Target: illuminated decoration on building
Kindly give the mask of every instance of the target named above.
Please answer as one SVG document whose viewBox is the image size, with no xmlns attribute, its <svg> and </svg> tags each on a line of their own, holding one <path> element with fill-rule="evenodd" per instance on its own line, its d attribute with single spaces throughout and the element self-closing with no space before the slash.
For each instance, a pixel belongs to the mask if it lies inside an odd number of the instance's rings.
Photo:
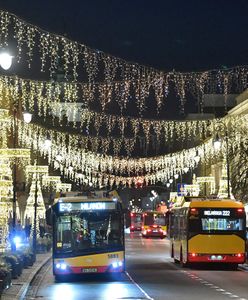
<svg viewBox="0 0 248 300">
<path fill-rule="evenodd" d="M 1 129 L 0 134 L 0 148 L 6 148 L 7 146 L 7 140 L 8 134 L 7 134 L 9 127 L 10 129 L 11 123 L 11 119 L 9 115 L 9 111 L 6 109 L 0 109 L 0 125 Z"/>
<path fill-rule="evenodd" d="M 206 184 L 210 185 L 210 189 L 209 192 L 210 194 L 214 194 L 216 190 L 215 183 L 215 177 L 213 176 L 204 176 L 200 177 L 196 177 L 196 181 L 200 186 L 201 188 L 202 184 Z"/>
<path fill-rule="evenodd" d="M 186 195 L 195 196 L 199 196 L 200 188 L 199 184 L 185 184 L 184 187 Z"/>
<path fill-rule="evenodd" d="M 12 208 L 13 189 L 12 172 L 9 163 L 4 163 L 4 162 L 0 160 L 0 252 L 4 251 L 8 245 L 7 246 L 7 242 L 9 234 L 8 222 L 11 214 Z"/>
<path fill-rule="evenodd" d="M 27 165 L 26 168 L 26 174 L 48 174 L 48 169 L 49 167 L 45 165 Z"/>
<path fill-rule="evenodd" d="M 228 187 L 227 176 L 227 172 L 226 161 L 224 161 L 222 165 L 221 173 L 221 177 L 219 182 L 219 186 L 218 195 L 217 193 L 218 198 L 228 198 Z M 231 199 L 235 199 L 234 198 L 231 191 L 232 191 L 231 185 L 230 187 L 230 191 Z"/>
<path fill-rule="evenodd" d="M 24 215 L 24 219 L 29 221 L 30 224 L 32 224 L 31 229 L 31 236 L 32 236 L 34 228 L 36 225 L 36 229 L 37 237 L 39 237 L 39 229 L 40 219 L 45 219 L 45 210 L 46 212 L 44 201 L 42 194 L 40 181 L 36 179 L 36 175 L 34 173 L 31 186 L 29 196 L 27 200 L 27 203 Z M 36 224 L 34 224 L 34 212 L 35 196 L 35 192 L 36 180 L 37 180 L 37 213 Z"/>
<path fill-rule="evenodd" d="M 57 183 L 56 186 L 56 191 L 61 192 L 70 192 L 72 187 L 72 184 L 64 183 Z"/>
<path fill-rule="evenodd" d="M 47 187 L 51 186 L 56 188 L 57 186 L 57 184 L 61 184 L 61 180 L 60 176 L 54 176 L 44 175 L 42 178 L 42 186 Z"/>
<path fill-rule="evenodd" d="M 27 163 L 30 159 L 30 149 L 16 148 L 14 149 L 8 148 L 4 149 L 0 149 L 0 158 L 3 159 L 10 159 L 8 160 L 16 159 L 20 159 L 20 162 L 24 162 Z"/>
<path fill-rule="evenodd" d="M 56 72 L 58 65 L 58 58 L 61 59 L 65 73 L 65 79 L 68 79 L 68 74 L 71 71 L 74 82 L 78 79 L 78 70 L 82 69 L 88 74 L 88 85 L 82 88 L 86 100 L 91 102 L 98 93 L 102 109 L 105 110 L 109 103 L 115 98 L 122 112 L 127 106 L 129 100 L 131 88 L 134 92 L 140 114 L 146 109 L 146 99 L 149 97 L 150 89 L 154 90 L 156 102 L 156 110 L 159 112 L 165 101 L 171 86 L 175 87 L 176 93 L 180 101 L 181 111 L 184 112 L 184 107 L 186 100 L 186 95 L 190 93 L 199 99 L 201 107 L 203 107 L 203 93 L 214 92 L 222 93 L 226 95 L 233 86 L 237 87 L 237 92 L 243 91 L 247 86 L 247 66 L 239 66 L 228 69 L 214 70 L 199 72 L 191 72 L 185 73 L 173 71 L 167 73 L 153 68 L 140 65 L 109 55 L 101 51 L 90 48 L 83 44 L 70 40 L 63 36 L 50 33 L 45 31 L 38 27 L 26 22 L 14 15 L 5 11 L 0 11 L 0 18 L 1 28 L 0 39 L 3 47 L 7 47 L 10 40 L 14 40 L 17 45 L 17 61 L 20 62 L 24 55 L 27 60 L 27 64 L 29 68 L 31 67 L 35 51 L 40 51 L 41 71 L 49 70 L 51 76 Z M 73 83 L 70 84 L 74 87 L 72 92 L 68 93 L 68 98 L 73 98 L 77 94 L 78 86 Z M 96 84 L 96 77 L 101 71 L 105 82 Z"/>
</svg>

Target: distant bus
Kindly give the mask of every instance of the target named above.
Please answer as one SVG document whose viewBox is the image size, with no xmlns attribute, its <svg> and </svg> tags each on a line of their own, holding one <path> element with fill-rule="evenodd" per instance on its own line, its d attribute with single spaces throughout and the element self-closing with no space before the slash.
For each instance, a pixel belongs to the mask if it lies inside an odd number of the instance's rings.
<svg viewBox="0 0 248 300">
<path fill-rule="evenodd" d="M 124 244 L 124 223 L 122 207 L 120 201 L 115 197 L 106 198 L 93 197 L 89 198 L 88 197 L 71 197 L 59 198 L 55 204 L 51 208 L 53 228 L 53 273 L 58 280 L 62 277 L 66 277 L 72 274 L 100 273 L 123 272 L 125 267 Z"/>
<path fill-rule="evenodd" d="M 142 229 L 142 213 L 132 212 L 130 214 L 131 225 L 130 226 L 130 232 L 139 231 L 143 230 Z"/>
<path fill-rule="evenodd" d="M 146 237 L 159 236 L 159 237 L 164 238 L 167 234 L 167 214 L 162 212 L 156 211 L 148 211 L 143 213 L 142 237 Z"/>
<path fill-rule="evenodd" d="M 196 197 L 185 197 L 180 206 L 171 209 L 169 220 L 169 235 L 171 247 L 171 256 L 175 262 L 180 262 L 182 266 L 192 263 L 226 263 L 235 270 L 239 264 L 245 262 L 245 249 L 246 236 L 245 232 L 246 218 L 243 203 L 225 199 L 223 200 L 214 200 Z"/>
</svg>

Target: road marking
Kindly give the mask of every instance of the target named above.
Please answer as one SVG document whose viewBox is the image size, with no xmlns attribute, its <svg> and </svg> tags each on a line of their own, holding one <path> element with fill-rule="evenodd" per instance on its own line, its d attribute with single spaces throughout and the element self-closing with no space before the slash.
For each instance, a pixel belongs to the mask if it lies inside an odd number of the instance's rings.
<svg viewBox="0 0 248 300">
<path fill-rule="evenodd" d="M 146 298 L 150 300 L 155 300 L 149 296 L 139 285 L 140 284 L 137 284 L 127 271 L 125 272 L 128 277 L 135 286 L 144 294 Z"/>
<path fill-rule="evenodd" d="M 212 289 L 215 289 L 216 292 L 220 292 L 222 295 L 226 295 L 230 297 L 231 298 L 238 298 L 238 300 L 248 300 L 245 298 L 240 298 L 240 297 L 236 295 L 231 293 L 232 292 L 228 292 L 221 288 L 201 278 L 194 274 L 189 271 L 181 270 L 181 273 L 183 273 L 189 276 L 191 279 L 196 280 L 208 287 Z"/>
</svg>

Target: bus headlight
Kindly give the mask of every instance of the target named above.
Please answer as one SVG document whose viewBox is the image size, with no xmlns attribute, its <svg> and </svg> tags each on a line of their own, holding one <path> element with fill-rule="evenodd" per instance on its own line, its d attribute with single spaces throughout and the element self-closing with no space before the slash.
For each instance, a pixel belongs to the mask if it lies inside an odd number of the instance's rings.
<svg viewBox="0 0 248 300">
<path fill-rule="evenodd" d="M 119 267 L 122 267 L 123 266 L 123 262 L 121 261 L 116 261 L 112 263 L 112 267 L 115 269 Z"/>
<path fill-rule="evenodd" d="M 67 264 L 63 262 L 59 263 L 56 263 L 55 268 L 60 270 L 65 271 L 67 268 Z"/>
</svg>

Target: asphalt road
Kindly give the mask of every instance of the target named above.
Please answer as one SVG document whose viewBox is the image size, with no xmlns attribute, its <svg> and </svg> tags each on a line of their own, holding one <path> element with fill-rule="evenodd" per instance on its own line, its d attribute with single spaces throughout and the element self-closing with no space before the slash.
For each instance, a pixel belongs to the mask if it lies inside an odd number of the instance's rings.
<svg viewBox="0 0 248 300">
<path fill-rule="evenodd" d="M 44 299 L 67 300 L 96 300 L 100 299 L 109 300 L 119 299 L 128 300 L 148 299 L 161 300 L 202 300 L 217 299 L 215 300 L 229 299 L 248 300 L 248 272 L 242 269 L 235 271 L 210 267 L 186 268 L 183 269 L 179 266 L 175 264 L 169 256 L 169 241 L 166 239 L 162 240 L 158 239 L 142 239 L 137 232 L 126 237 L 126 265 L 127 272 L 119 278 L 115 278 L 103 276 L 90 276 L 69 282 L 63 283 L 55 283 L 53 278 L 51 266 L 45 270 L 39 280 L 34 281 L 32 288 L 29 292 L 29 296 L 25 299 Z"/>
</svg>

